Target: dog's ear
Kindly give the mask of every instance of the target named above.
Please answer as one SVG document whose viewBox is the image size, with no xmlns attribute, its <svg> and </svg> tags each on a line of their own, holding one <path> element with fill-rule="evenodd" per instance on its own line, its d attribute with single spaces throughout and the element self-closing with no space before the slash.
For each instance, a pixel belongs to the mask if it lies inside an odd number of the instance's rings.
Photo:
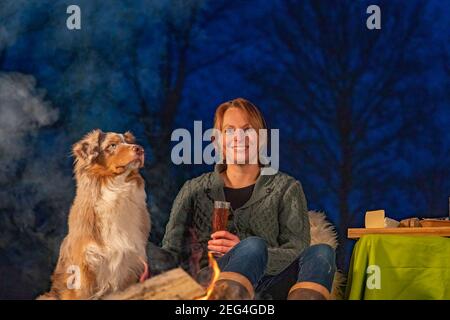
<svg viewBox="0 0 450 320">
<path fill-rule="evenodd" d="M 128 131 L 123 134 L 125 135 L 123 135 L 126 142 L 126 143 L 133 144 L 136 142 L 136 138 L 134 136 L 130 131 Z"/>
<path fill-rule="evenodd" d="M 82 160 L 86 161 L 90 163 L 97 158 L 100 153 L 100 146 L 101 138 L 104 134 L 100 129 L 96 129 L 86 134 L 83 139 L 73 145 L 72 151 L 74 156 L 77 160 Z"/>
</svg>

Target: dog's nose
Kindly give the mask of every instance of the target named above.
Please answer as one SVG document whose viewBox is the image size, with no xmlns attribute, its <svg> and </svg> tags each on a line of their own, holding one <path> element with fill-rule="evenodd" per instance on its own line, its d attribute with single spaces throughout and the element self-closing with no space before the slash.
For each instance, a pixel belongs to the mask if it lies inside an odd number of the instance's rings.
<svg viewBox="0 0 450 320">
<path fill-rule="evenodd" d="M 136 145 L 135 144 L 132 148 L 134 152 L 138 155 L 142 155 L 144 154 L 144 150 L 142 146 Z"/>
</svg>

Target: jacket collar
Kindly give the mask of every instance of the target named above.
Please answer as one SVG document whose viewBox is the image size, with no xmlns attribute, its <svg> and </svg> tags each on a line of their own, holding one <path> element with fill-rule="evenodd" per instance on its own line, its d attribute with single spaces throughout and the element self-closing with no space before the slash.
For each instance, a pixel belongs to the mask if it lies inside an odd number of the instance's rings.
<svg viewBox="0 0 450 320">
<path fill-rule="evenodd" d="M 250 198 L 241 208 L 246 208 L 257 202 L 270 194 L 273 190 L 272 182 L 274 177 L 273 175 L 259 175 L 259 177 L 257 178 L 253 192 Z M 206 192 L 210 192 L 211 198 L 216 201 L 225 201 L 224 186 L 224 181 L 220 173 L 227 169 L 225 164 L 216 164 L 212 176 L 212 180 L 211 189 Z"/>
</svg>

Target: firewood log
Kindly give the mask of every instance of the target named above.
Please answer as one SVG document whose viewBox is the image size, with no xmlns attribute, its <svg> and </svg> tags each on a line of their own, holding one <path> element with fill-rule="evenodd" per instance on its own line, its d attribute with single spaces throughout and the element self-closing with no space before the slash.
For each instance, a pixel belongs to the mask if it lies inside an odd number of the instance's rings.
<svg viewBox="0 0 450 320">
<path fill-rule="evenodd" d="M 138 283 L 131 286 L 124 291 L 112 294 L 104 298 L 106 300 L 191 300 L 205 295 L 206 293 L 205 289 L 193 279 L 190 275 L 180 268 L 176 268 L 151 278 L 142 283 Z"/>
</svg>

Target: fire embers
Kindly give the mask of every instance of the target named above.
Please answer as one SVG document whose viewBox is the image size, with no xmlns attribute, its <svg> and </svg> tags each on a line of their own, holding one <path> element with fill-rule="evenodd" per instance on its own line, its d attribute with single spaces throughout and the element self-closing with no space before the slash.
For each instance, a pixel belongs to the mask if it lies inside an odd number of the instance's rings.
<svg viewBox="0 0 450 320">
<path fill-rule="evenodd" d="M 235 300 L 246 299 L 247 294 L 242 291 L 242 287 L 238 285 L 234 287 L 233 282 L 227 281 L 221 281 L 217 282 L 219 279 L 221 271 L 213 252 L 208 252 L 208 258 L 209 266 L 201 269 L 200 266 L 200 262 L 206 249 L 199 243 L 197 233 L 195 227 L 189 228 L 190 240 L 189 242 L 190 250 L 189 266 L 191 275 L 193 275 L 197 283 L 198 283 L 207 290 L 205 295 L 198 298 L 195 300 Z M 220 223 L 227 225 L 226 224 L 226 220 L 220 219 Z M 227 213 L 226 219 L 229 217 Z"/>
<path fill-rule="evenodd" d="M 200 269 L 200 262 L 205 251 L 201 244 L 199 243 L 197 233 L 195 228 L 191 227 L 189 230 L 190 236 L 190 251 L 189 266 L 191 275 L 193 275 L 199 284 L 206 288 L 206 295 L 197 299 L 198 300 L 208 300 L 211 294 L 215 284 L 220 274 L 220 269 L 212 253 L 208 251 L 208 256 L 209 266 L 202 269 Z"/>
<path fill-rule="evenodd" d="M 211 271 L 209 272 L 210 276 L 212 270 L 212 276 L 206 291 L 206 295 L 197 299 L 198 300 L 213 300 L 211 299 L 210 299 L 215 289 L 215 285 L 220 275 L 220 269 L 218 265 L 216 260 L 211 252 L 208 253 L 209 264 L 209 268 Z M 202 283 L 201 279 L 198 279 L 199 283 L 202 284 Z"/>
</svg>

